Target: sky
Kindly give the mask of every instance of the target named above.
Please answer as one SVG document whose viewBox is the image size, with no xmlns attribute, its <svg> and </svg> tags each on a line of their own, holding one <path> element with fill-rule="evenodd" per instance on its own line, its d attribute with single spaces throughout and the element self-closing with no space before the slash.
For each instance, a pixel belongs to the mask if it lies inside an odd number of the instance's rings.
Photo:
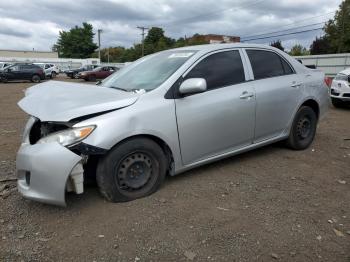
<svg viewBox="0 0 350 262">
<path fill-rule="evenodd" d="M 0 0 L 0 49 L 49 51 L 56 41 L 61 30 L 68 30 L 76 25 L 80 25 L 85 21 L 92 24 L 95 31 L 102 28 L 101 47 L 116 46 L 123 46 L 128 47 L 141 41 L 141 32 L 136 26 L 150 27 L 155 26 L 164 28 L 166 36 L 174 38 L 191 36 L 195 33 L 206 34 L 217 34 L 241 36 L 242 40 L 263 37 L 258 35 L 265 33 L 278 32 L 273 35 L 283 34 L 295 31 L 304 31 L 321 27 L 323 22 L 333 17 L 342 0 L 184 0 L 85 0 L 13 0 L 9 1 Z M 249 41 L 251 43 L 269 43 L 274 40 L 281 39 L 284 47 L 288 49 L 295 44 L 300 44 L 309 47 L 315 37 L 322 35 L 322 29 L 299 34 Z M 282 31 L 290 28 L 297 28 L 289 31 Z"/>
</svg>

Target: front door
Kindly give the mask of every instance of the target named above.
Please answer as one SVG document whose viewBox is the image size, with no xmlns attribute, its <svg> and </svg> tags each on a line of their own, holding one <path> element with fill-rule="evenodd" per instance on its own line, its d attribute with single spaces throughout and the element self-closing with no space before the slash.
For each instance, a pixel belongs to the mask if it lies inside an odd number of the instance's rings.
<svg viewBox="0 0 350 262">
<path fill-rule="evenodd" d="M 184 79 L 195 78 L 204 78 L 207 83 L 207 91 L 203 93 L 195 94 L 176 99 L 176 112 L 180 145 L 183 163 L 187 165 L 207 158 L 213 156 L 225 153 L 244 146 L 250 145 L 253 141 L 255 120 L 255 94 L 251 83 L 247 82 L 244 68 L 239 50 L 229 50 L 211 54 L 199 61 L 184 77 Z"/>
</svg>

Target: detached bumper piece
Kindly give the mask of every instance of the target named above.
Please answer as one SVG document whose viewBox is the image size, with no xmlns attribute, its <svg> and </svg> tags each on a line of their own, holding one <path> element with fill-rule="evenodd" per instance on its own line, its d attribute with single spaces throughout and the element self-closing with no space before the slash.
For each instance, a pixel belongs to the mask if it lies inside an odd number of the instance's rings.
<svg viewBox="0 0 350 262">
<path fill-rule="evenodd" d="M 18 178 L 18 187 L 19 191 L 25 198 L 45 203 L 62 206 L 66 206 L 65 199 L 65 194 L 66 190 L 81 193 L 83 192 L 83 170 L 81 162 L 82 158 L 68 149 L 56 143 L 38 144 L 31 145 L 24 142 L 17 153 L 16 166 Z"/>
</svg>

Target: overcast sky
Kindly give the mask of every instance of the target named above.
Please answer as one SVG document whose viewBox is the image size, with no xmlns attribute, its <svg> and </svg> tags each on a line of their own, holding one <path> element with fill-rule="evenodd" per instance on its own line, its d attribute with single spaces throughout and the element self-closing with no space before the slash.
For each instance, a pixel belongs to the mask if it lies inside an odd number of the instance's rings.
<svg viewBox="0 0 350 262">
<path fill-rule="evenodd" d="M 209 33 L 242 36 L 249 36 L 269 32 L 273 32 L 295 27 L 301 28 L 293 30 L 298 31 L 321 27 L 319 23 L 325 21 L 334 16 L 334 12 L 342 0 L 222 0 L 140 0 L 136 1 L 116 0 L 29 0 L 14 0 L 8 1 L 0 0 L 0 49 L 31 50 L 49 50 L 56 41 L 60 30 L 66 30 L 85 21 L 92 23 L 96 32 L 99 27 L 104 31 L 101 37 L 103 47 L 120 45 L 128 46 L 141 41 L 140 31 L 135 26 L 156 26 L 163 27 L 167 36 L 175 38 L 182 36 L 190 36 L 196 33 L 205 34 Z M 268 43 L 279 38 L 285 47 L 289 48 L 297 42 L 308 47 L 315 37 L 321 35 L 323 31 L 319 30 L 301 34 L 284 36 L 261 40 L 249 41 L 259 43 Z M 308 27 L 301 27 L 310 24 L 317 24 Z"/>
</svg>

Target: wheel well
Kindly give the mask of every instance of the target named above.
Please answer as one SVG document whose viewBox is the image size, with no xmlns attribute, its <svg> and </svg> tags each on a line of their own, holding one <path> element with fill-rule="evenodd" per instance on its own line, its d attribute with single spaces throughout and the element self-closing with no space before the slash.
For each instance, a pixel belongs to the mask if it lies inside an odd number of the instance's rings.
<svg viewBox="0 0 350 262">
<path fill-rule="evenodd" d="M 313 110 L 316 114 L 318 119 L 319 115 L 319 107 L 318 103 L 314 100 L 312 99 L 310 99 L 306 101 L 300 106 L 307 106 L 313 109 Z"/>
<path fill-rule="evenodd" d="M 166 142 L 160 138 L 156 136 L 152 135 L 136 135 L 127 138 L 119 142 L 118 144 L 130 139 L 137 138 L 147 138 L 154 141 L 155 142 L 161 147 L 165 154 L 168 162 L 168 168 L 167 170 L 168 174 L 172 172 L 174 167 L 173 162 L 174 164 L 174 160 L 172 152 L 170 148 Z"/>
</svg>

